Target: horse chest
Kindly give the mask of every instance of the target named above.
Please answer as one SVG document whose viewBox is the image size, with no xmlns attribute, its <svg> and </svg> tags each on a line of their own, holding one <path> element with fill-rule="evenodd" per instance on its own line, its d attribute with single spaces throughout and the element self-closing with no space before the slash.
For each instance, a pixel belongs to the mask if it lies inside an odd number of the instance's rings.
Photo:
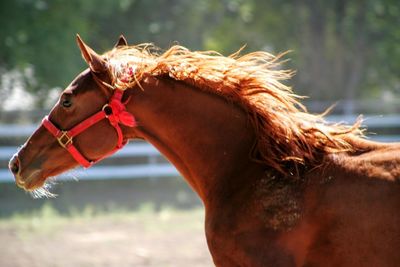
<svg viewBox="0 0 400 267">
<path fill-rule="evenodd" d="M 206 233 L 208 246 L 216 266 L 230 267 L 237 266 L 249 266 L 253 267 L 264 266 L 296 266 L 296 261 L 293 253 L 279 243 L 280 235 L 277 231 L 265 228 L 259 224 L 251 225 L 242 221 L 235 224 L 230 223 L 224 224 L 220 222 L 216 223 L 215 220 L 218 220 L 218 215 L 209 221 L 206 221 Z M 250 222 L 252 218 L 247 218 Z"/>
<path fill-rule="evenodd" d="M 296 256 L 286 243 L 281 242 L 283 231 L 266 225 L 265 218 L 259 214 L 263 212 L 262 205 L 255 205 L 254 201 L 250 200 L 237 207 L 227 205 L 225 208 L 220 208 L 206 212 L 206 233 L 208 246 L 216 266 L 282 266 L 296 266 Z"/>
<path fill-rule="evenodd" d="M 300 221 L 296 226 L 291 229 L 286 231 L 269 228 L 264 226 L 262 220 L 258 220 L 251 216 L 243 216 L 244 220 L 239 220 L 235 223 L 231 221 L 227 222 L 225 218 L 216 215 L 206 221 L 206 235 L 209 248 L 216 266 L 222 266 L 226 267 L 235 266 L 283 266 L 287 267 L 294 266 L 303 266 L 310 246 L 314 241 L 315 234 L 318 229 L 305 221 Z"/>
</svg>

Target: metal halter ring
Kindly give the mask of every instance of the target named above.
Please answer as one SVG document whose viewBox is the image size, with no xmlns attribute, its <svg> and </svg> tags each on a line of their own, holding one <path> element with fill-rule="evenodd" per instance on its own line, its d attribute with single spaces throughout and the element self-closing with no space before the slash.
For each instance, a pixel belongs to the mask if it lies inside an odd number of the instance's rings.
<svg viewBox="0 0 400 267">
<path fill-rule="evenodd" d="M 105 104 L 102 109 L 106 116 L 106 118 L 109 118 L 107 117 L 113 113 L 112 107 L 108 104 Z"/>
</svg>

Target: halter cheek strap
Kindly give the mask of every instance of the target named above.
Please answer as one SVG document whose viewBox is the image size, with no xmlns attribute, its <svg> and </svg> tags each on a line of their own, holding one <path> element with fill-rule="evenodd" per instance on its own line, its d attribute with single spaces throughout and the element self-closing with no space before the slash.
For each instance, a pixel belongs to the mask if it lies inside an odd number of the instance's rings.
<svg viewBox="0 0 400 267">
<path fill-rule="evenodd" d="M 57 140 L 61 147 L 65 148 L 77 162 L 85 168 L 89 168 L 90 166 L 121 149 L 127 142 L 123 140 L 123 136 L 120 124 L 130 127 L 136 126 L 136 122 L 134 117 L 131 113 L 127 112 L 125 106 L 121 101 L 124 91 L 118 89 L 114 89 L 115 91 L 108 104 L 104 105 L 102 109 L 93 115 L 78 124 L 69 130 L 61 130 L 51 122 L 47 116 L 42 120 L 42 124 Z M 104 119 L 107 119 L 112 127 L 116 130 L 118 139 L 117 144 L 115 148 L 98 159 L 92 160 L 87 159 L 73 144 L 73 138 L 83 132 L 90 127 Z"/>
</svg>

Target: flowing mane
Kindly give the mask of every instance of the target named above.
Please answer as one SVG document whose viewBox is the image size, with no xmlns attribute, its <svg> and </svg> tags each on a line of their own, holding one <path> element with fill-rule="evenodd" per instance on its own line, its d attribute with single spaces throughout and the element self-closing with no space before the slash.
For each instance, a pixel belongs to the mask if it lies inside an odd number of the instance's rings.
<svg viewBox="0 0 400 267">
<path fill-rule="evenodd" d="M 120 89 L 128 89 L 136 85 L 140 86 L 140 81 L 149 76 L 169 75 L 173 79 L 189 83 L 200 89 L 217 94 L 237 103 L 246 111 L 255 130 L 257 137 L 253 156 L 257 160 L 287 175 L 287 163 L 301 164 L 317 162 L 321 159 L 321 153 L 336 153 L 353 150 L 352 145 L 347 141 L 349 136 L 361 136 L 362 132 L 359 127 L 360 123 L 350 126 L 339 124 L 328 124 L 321 115 L 310 114 L 299 101 L 301 97 L 293 93 L 290 87 L 286 86 L 281 82 L 292 77 L 293 71 L 280 69 L 282 54 L 277 56 L 264 52 L 255 52 L 241 56 L 239 51 L 227 57 L 212 51 L 193 52 L 182 46 L 174 46 L 163 53 L 159 53 L 157 48 L 148 44 L 144 44 L 136 46 L 115 48 L 103 55 L 107 60 L 113 85 Z"/>
</svg>

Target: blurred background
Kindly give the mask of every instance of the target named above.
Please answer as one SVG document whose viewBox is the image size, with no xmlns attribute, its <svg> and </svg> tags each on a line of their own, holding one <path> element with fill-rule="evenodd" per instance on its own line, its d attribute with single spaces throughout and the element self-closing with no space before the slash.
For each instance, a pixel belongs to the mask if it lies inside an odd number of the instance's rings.
<svg viewBox="0 0 400 267">
<path fill-rule="evenodd" d="M 203 227 L 203 210 L 199 200 L 171 165 L 150 145 L 140 142 L 132 142 L 123 150 L 88 171 L 76 170 L 60 177 L 52 190 L 58 197 L 54 199 L 35 199 L 17 188 L 6 168 L 9 158 L 34 130 L 41 119 L 56 101 L 59 94 L 80 71 L 86 67 L 74 40 L 77 32 L 98 52 L 110 50 L 120 34 L 124 34 L 130 44 L 152 42 L 163 50 L 178 42 L 192 50 L 215 50 L 229 56 L 245 44 L 245 52 L 264 50 L 275 54 L 290 50 L 283 67 L 297 70 L 296 76 L 288 82 L 297 94 L 310 96 L 303 101 L 310 112 L 319 113 L 336 104 L 328 120 L 352 123 L 359 114 L 364 114 L 369 138 L 384 141 L 400 141 L 400 2 L 396 0 L 205 0 L 201 1 L 179 0 L 68 0 L 2 0 L 0 4 L 0 249 L 0 266 L 212 266 L 205 242 Z"/>
</svg>

